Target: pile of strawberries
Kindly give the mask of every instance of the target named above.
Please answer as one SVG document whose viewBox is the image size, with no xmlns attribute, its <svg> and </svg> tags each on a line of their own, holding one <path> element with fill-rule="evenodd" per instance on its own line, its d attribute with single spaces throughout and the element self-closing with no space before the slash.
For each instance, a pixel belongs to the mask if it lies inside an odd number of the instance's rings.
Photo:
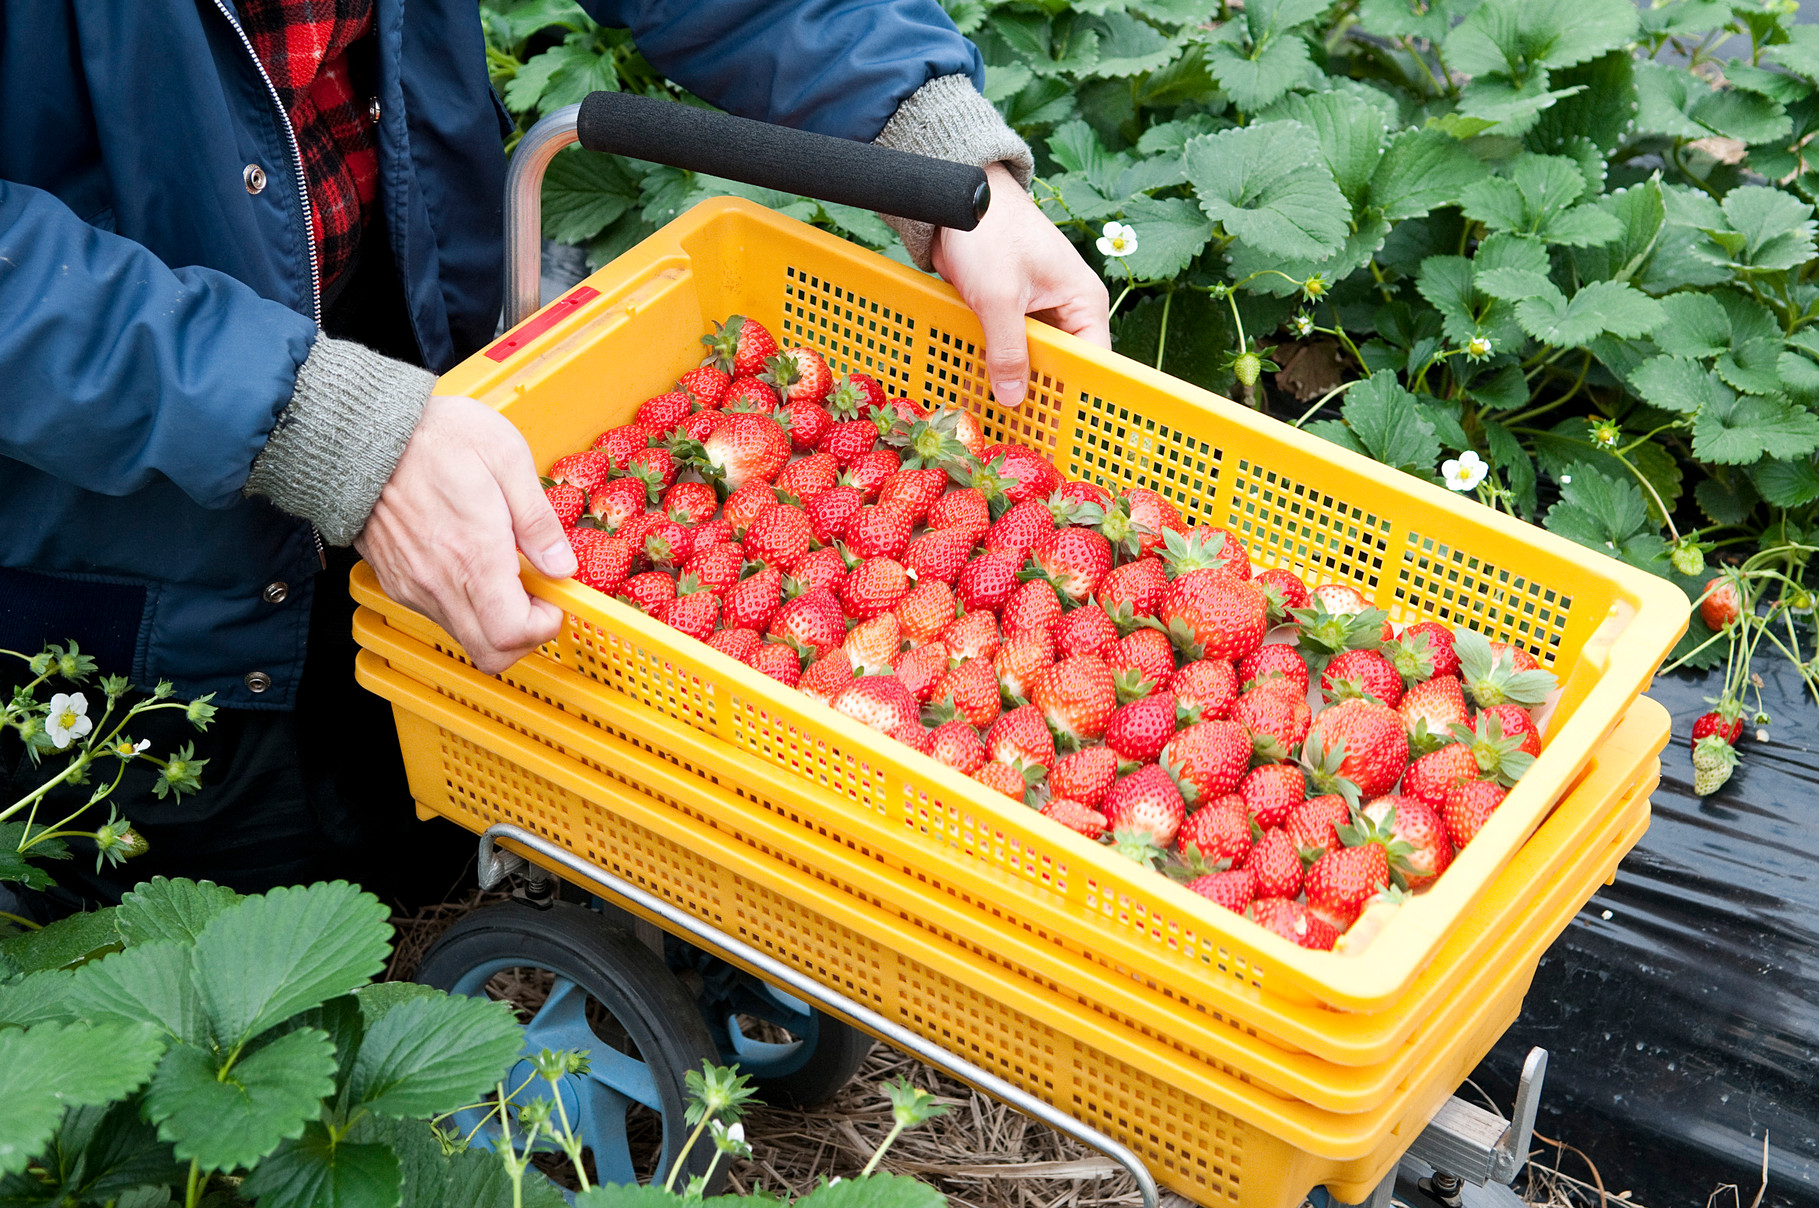
<svg viewBox="0 0 1819 1208">
<path fill-rule="evenodd" d="M 623 424 L 548 468 L 547 493 L 577 552 L 580 580 L 1083 834 L 1185 882 L 1188 888 L 1310 948 L 1330 949 L 1372 902 L 1429 886 L 1478 832 L 1541 747 L 1531 713 L 1556 683 L 1526 652 L 1430 621 L 1396 629 L 1352 585 L 1306 583 L 1284 568 L 1254 571 L 1243 544 L 1227 529 L 1191 525 L 1157 492 L 1064 481 L 1048 460 L 1022 445 L 987 444 L 974 416 L 890 397 L 877 380 L 856 372 L 837 382 L 822 354 L 806 346 L 781 350 L 760 323 L 736 315 L 705 338 L 709 357 Z"/>
</svg>

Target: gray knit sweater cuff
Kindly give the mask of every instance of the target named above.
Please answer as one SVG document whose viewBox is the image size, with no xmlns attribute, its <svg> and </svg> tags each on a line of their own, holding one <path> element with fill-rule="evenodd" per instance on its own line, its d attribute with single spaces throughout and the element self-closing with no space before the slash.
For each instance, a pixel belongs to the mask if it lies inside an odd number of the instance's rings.
<svg viewBox="0 0 1819 1208">
<path fill-rule="evenodd" d="M 1021 186 L 1028 190 L 1034 167 L 1032 152 L 963 73 L 931 79 L 902 103 L 874 143 L 889 148 L 982 167 L 1002 162 Z M 931 267 L 930 253 L 934 229 L 930 224 L 881 215 L 898 232 L 913 261 L 925 270 Z"/>
<path fill-rule="evenodd" d="M 281 412 L 262 452 L 256 459 L 243 493 L 268 498 L 278 509 L 312 522 L 329 545 L 351 545 L 362 529 L 410 439 L 435 382 L 434 374 L 383 356 L 353 342 L 319 335 L 298 373 L 291 403 Z"/>
</svg>

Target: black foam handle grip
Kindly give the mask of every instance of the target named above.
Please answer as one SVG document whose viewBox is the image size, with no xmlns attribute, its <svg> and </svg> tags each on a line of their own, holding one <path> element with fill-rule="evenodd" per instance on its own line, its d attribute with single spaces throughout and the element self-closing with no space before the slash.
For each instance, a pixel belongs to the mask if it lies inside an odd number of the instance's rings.
<svg viewBox="0 0 1819 1208">
<path fill-rule="evenodd" d="M 783 127 L 687 105 L 625 93 L 600 91 L 589 94 L 581 104 L 576 127 L 580 144 L 588 150 L 621 155 L 960 230 L 972 230 L 985 212 L 991 193 L 981 168 Z"/>
</svg>

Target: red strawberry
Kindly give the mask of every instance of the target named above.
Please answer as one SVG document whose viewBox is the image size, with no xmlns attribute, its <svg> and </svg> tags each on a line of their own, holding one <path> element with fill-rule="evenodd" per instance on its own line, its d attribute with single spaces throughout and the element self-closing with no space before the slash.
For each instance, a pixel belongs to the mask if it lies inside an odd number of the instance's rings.
<svg viewBox="0 0 1819 1208">
<path fill-rule="evenodd" d="M 683 374 L 677 381 L 678 388 L 689 395 L 704 408 L 716 408 L 721 407 L 731 381 L 731 375 L 716 365 L 705 365 Z"/>
<path fill-rule="evenodd" d="M 1702 714 L 1693 723 L 1691 734 L 1692 745 L 1696 747 L 1700 740 L 1714 734 L 1721 735 L 1728 744 L 1735 746 L 1742 736 L 1741 704 L 1727 699 L 1721 699 L 1716 710 Z"/>
<path fill-rule="evenodd" d="M 837 596 L 848 572 L 848 565 L 844 555 L 839 549 L 826 548 L 818 550 L 812 550 L 798 561 L 791 576 L 794 584 L 802 592 L 811 591 L 817 588 L 827 588 Z"/>
<path fill-rule="evenodd" d="M 723 518 L 715 518 L 694 526 L 691 530 L 692 536 L 692 550 L 697 553 L 719 545 L 730 545 L 743 557 L 743 549 L 734 536 L 731 524 Z"/>
<path fill-rule="evenodd" d="M 1008 703 L 1026 703 L 1039 679 L 1055 661 L 1054 644 L 1048 633 L 1040 629 L 1022 631 L 1005 637 L 993 658 L 994 670 L 999 682 L 1001 695 Z"/>
<path fill-rule="evenodd" d="M 1254 898 L 1255 886 L 1253 874 L 1242 868 L 1200 875 L 1185 884 L 1187 889 L 1236 913 L 1243 914 Z"/>
<path fill-rule="evenodd" d="M 805 504 L 815 540 L 830 545 L 842 534 L 853 516 L 864 506 L 864 495 L 855 487 L 844 485 L 837 485 L 819 492 Z"/>
<path fill-rule="evenodd" d="M 797 691 L 823 704 L 830 704 L 855 678 L 853 666 L 850 660 L 838 650 L 815 660 L 804 669 L 797 684 Z"/>
<path fill-rule="evenodd" d="M 662 438 L 677 428 L 692 409 L 693 401 L 686 391 L 678 390 L 657 396 L 641 404 L 636 412 L 635 421 L 646 427 L 655 437 Z"/>
<path fill-rule="evenodd" d="M 1486 707 L 1479 712 L 1473 723 L 1474 729 L 1483 732 L 1485 718 L 1495 718 L 1500 723 L 1502 736 L 1519 740 L 1517 749 L 1533 757 L 1539 756 L 1541 749 L 1541 737 L 1527 708 L 1514 704 L 1505 704 Z"/>
<path fill-rule="evenodd" d="M 701 342 L 707 346 L 709 354 L 703 361 L 703 365 L 713 365 L 735 377 L 761 373 L 768 359 L 776 355 L 777 345 L 771 333 L 755 320 L 735 314 L 723 325 L 716 322 L 714 333 L 701 337 Z"/>
<path fill-rule="evenodd" d="M 723 506 L 722 515 L 732 526 L 736 535 L 742 535 L 754 519 L 764 511 L 778 505 L 776 491 L 768 481 L 754 480 L 734 489 L 728 496 Z"/>
<path fill-rule="evenodd" d="M 571 485 L 591 496 L 604 485 L 615 468 L 611 463 L 608 453 L 598 450 L 589 450 L 562 457 L 552 464 L 546 476 L 552 483 Z"/>
<path fill-rule="evenodd" d="M 1254 874 L 1258 896 L 1294 898 L 1302 891 L 1304 870 L 1298 849 L 1286 830 L 1279 828 L 1268 828 L 1256 839 L 1241 866 Z"/>
<path fill-rule="evenodd" d="M 893 665 L 893 672 L 920 703 L 927 704 L 934 700 L 934 688 L 949 670 L 950 654 L 944 643 L 937 640 L 927 642 L 911 650 L 900 652 Z"/>
<path fill-rule="evenodd" d="M 1011 555 L 983 553 L 974 558 L 961 569 L 955 581 L 956 596 L 962 607 L 970 611 L 978 610 L 994 612 L 1001 608 L 1017 585 L 1018 560 Z"/>
<path fill-rule="evenodd" d="M 1053 795 L 1075 800 L 1089 807 L 1097 807 L 1115 782 L 1119 763 L 1119 756 L 1107 746 L 1094 746 L 1061 755 L 1056 759 L 1048 777 L 1049 788 Z"/>
<path fill-rule="evenodd" d="M 1331 951 L 1340 934 L 1329 923 L 1311 914 L 1298 902 L 1285 898 L 1269 898 L 1257 896 L 1246 911 L 1246 916 L 1267 929 L 1307 949 Z"/>
<path fill-rule="evenodd" d="M 938 637 L 947 647 L 954 658 L 963 660 L 979 658 L 990 661 L 1000 648 L 1001 634 L 992 613 L 972 612 L 961 615 L 944 627 Z"/>
<path fill-rule="evenodd" d="M 914 538 L 906 548 L 902 559 L 907 567 L 921 581 L 935 581 L 951 585 L 961 572 L 971 552 L 972 541 L 964 532 L 953 530 L 929 530 Z"/>
<path fill-rule="evenodd" d="M 782 573 L 774 568 L 760 568 L 751 575 L 736 582 L 723 593 L 723 622 L 730 628 L 748 628 L 761 633 L 767 631 L 781 603 Z"/>
<path fill-rule="evenodd" d="M 988 445 L 980 454 L 980 460 L 1009 482 L 1004 489 L 1005 498 L 1013 505 L 1028 499 L 1046 500 L 1062 483 L 1062 477 L 1042 454 L 1025 446 L 1009 444 Z"/>
<path fill-rule="evenodd" d="M 1219 720 L 1228 716 L 1239 695 L 1238 675 L 1231 660 L 1214 659 L 1189 662 L 1178 669 L 1166 686 L 1182 707 L 1198 711 L 1199 720 Z"/>
<path fill-rule="evenodd" d="M 1165 693 L 1141 698 L 1116 710 L 1112 715 L 1104 734 L 1105 745 L 1115 751 L 1122 759 L 1132 762 L 1154 762 L 1160 754 L 1164 745 L 1175 733 L 1176 709 L 1174 699 Z"/>
<path fill-rule="evenodd" d="M 1306 798 L 1305 775 L 1299 767 L 1293 764 L 1273 763 L 1253 768 L 1239 784 L 1237 791 L 1250 815 L 1263 828 L 1277 828 L 1285 823 L 1289 813 Z"/>
<path fill-rule="evenodd" d="M 946 487 L 947 477 L 945 471 L 932 467 L 901 469 L 884 481 L 880 488 L 878 497 L 879 503 L 899 503 L 909 508 L 913 519 L 917 523 L 923 522 L 932 506 L 942 495 Z"/>
<path fill-rule="evenodd" d="M 982 765 L 973 775 L 973 779 L 998 792 L 1015 800 L 1027 803 L 1029 791 L 1039 779 L 1039 769 L 1025 766 L 1020 763 L 1009 764 L 993 761 Z"/>
<path fill-rule="evenodd" d="M 1400 635 L 1400 643 L 1403 647 L 1418 650 L 1424 642 L 1424 652 L 1431 663 L 1430 676 L 1458 676 L 1460 671 L 1458 656 L 1455 650 L 1453 630 L 1440 622 L 1424 621 L 1407 626 Z"/>
<path fill-rule="evenodd" d="M 634 478 L 617 478 L 608 482 L 590 495 L 588 510 L 601 528 L 609 532 L 617 532 L 628 520 L 643 513 L 648 495 L 644 482 Z"/>
<path fill-rule="evenodd" d="M 1441 811 L 1448 837 L 1456 850 L 1462 851 L 1489 820 L 1507 794 L 1507 790 L 1492 781 L 1473 781 L 1454 786 L 1448 794 Z"/>
<path fill-rule="evenodd" d="M 898 558 L 905 552 L 914 524 L 914 516 L 905 504 L 881 503 L 859 508 L 848 520 L 843 530 L 845 543 L 852 554 L 862 559 L 876 557 Z"/>
<path fill-rule="evenodd" d="M 797 597 L 778 608 L 767 630 L 770 637 L 794 644 L 798 650 L 806 650 L 817 657 L 839 646 L 846 634 L 844 615 L 839 602 L 829 590 L 817 589 Z"/>
<path fill-rule="evenodd" d="M 1434 806 L 1406 797 L 1385 797 L 1369 804 L 1363 811 L 1366 818 L 1378 827 L 1387 829 L 1393 838 L 1411 849 L 1400 856 L 1397 868 L 1407 889 L 1414 891 L 1433 883 L 1451 863 L 1454 853 L 1444 822 Z"/>
<path fill-rule="evenodd" d="M 811 347 L 799 346 L 787 350 L 767 360 L 761 378 L 776 389 L 786 403 L 807 402 L 818 406 L 824 403 L 834 388 L 833 375 L 822 355 Z"/>
<path fill-rule="evenodd" d="M 1306 870 L 1304 887 L 1308 911 L 1342 932 L 1353 924 L 1368 903 L 1390 884 L 1390 866 L 1384 848 L 1373 842 L 1360 846 L 1333 850 L 1320 857 Z"/>
<path fill-rule="evenodd" d="M 931 640 L 956 618 L 955 599 L 951 588 L 938 580 L 918 581 L 893 610 L 901 623 L 903 640 L 912 647 Z"/>
<path fill-rule="evenodd" d="M 673 576 L 664 571 L 649 571 L 625 578 L 621 590 L 621 597 L 649 615 L 660 605 L 676 598 L 677 584 Z"/>
<path fill-rule="evenodd" d="M 1104 815 L 1089 805 L 1068 797 L 1052 796 L 1039 811 L 1045 816 L 1092 840 L 1097 840 L 1105 834 L 1108 822 Z"/>
<path fill-rule="evenodd" d="M 1408 764 L 1409 749 L 1408 734 L 1396 711 L 1375 702 L 1353 699 L 1334 704 L 1315 717 L 1305 744 L 1322 752 L 1338 751 L 1343 743 L 1343 756 L 1338 770 L 1340 776 L 1357 786 L 1357 791 L 1367 800 L 1387 793 L 1401 777 Z M 1323 791 L 1333 791 L 1317 781 L 1315 785 Z"/>
<path fill-rule="evenodd" d="M 1264 590 L 1268 604 L 1269 621 L 1272 626 L 1288 622 L 1291 611 L 1307 608 L 1310 602 L 1310 594 L 1304 582 L 1290 571 L 1283 568 L 1271 568 L 1255 574 L 1254 581 Z"/>
<path fill-rule="evenodd" d="M 1072 749 L 1104 738 L 1112 714 L 1117 706 L 1117 696 L 1111 669 L 1102 660 L 1088 656 L 1063 659 L 1047 670 L 1036 683 L 1031 700 L 1042 712 L 1057 738 L 1057 745 Z"/>
<path fill-rule="evenodd" d="M 1091 598 L 1112 565 L 1112 549 L 1106 538 L 1093 530 L 1081 528 L 1065 528 L 1048 533 L 1039 540 L 1030 552 L 1030 568 L 1025 574 L 1040 574 L 1055 585 L 1059 593 L 1075 604 L 1083 603 Z"/>
<path fill-rule="evenodd" d="M 1321 675 L 1322 697 L 1329 703 L 1348 697 L 1369 696 L 1392 708 L 1397 706 L 1403 694 L 1403 679 L 1392 664 L 1379 650 L 1345 650 L 1332 658 Z"/>
<path fill-rule="evenodd" d="M 1118 639 L 1116 627 L 1102 610 L 1092 604 L 1066 612 L 1051 630 L 1059 657 L 1073 657 L 1083 655 L 1101 655 L 1108 652 Z"/>
<path fill-rule="evenodd" d="M 1155 554 L 1163 548 L 1166 534 L 1185 531 L 1186 524 L 1175 507 L 1154 491 L 1144 488 L 1130 488 L 1122 493 L 1105 512 L 1099 529 L 1114 546 L 1127 555 L 1139 557 Z"/>
<path fill-rule="evenodd" d="M 1179 787 L 1183 798 L 1192 806 L 1234 792 L 1248 768 L 1252 745 L 1248 734 L 1240 725 L 1230 721 L 1201 721 L 1180 731 L 1170 738 L 1161 752 L 1160 764 Z"/>
<path fill-rule="evenodd" d="M 728 590 L 740 581 L 745 559 L 739 545 L 723 544 L 692 551 L 683 569 L 706 589 L 723 598 Z"/>
<path fill-rule="evenodd" d="M 782 644 L 765 643 L 746 661 L 756 670 L 791 687 L 798 683 L 801 672 L 800 655 L 793 649 Z"/>
<path fill-rule="evenodd" d="M 1303 696 L 1296 693 L 1292 685 L 1280 680 L 1271 680 L 1240 695 L 1230 713 L 1231 720 L 1241 725 L 1249 736 L 1256 756 L 1265 761 L 1278 761 L 1293 758 L 1306 737 L 1312 721 L 1312 713 Z"/>
<path fill-rule="evenodd" d="M 1119 778 L 1107 793 L 1100 807 L 1113 831 L 1135 831 L 1147 834 L 1153 847 L 1163 848 L 1172 843 L 1185 817 L 1185 805 L 1176 785 L 1158 765 L 1150 764 Z"/>
<path fill-rule="evenodd" d="M 727 414 L 725 419 L 701 444 L 703 473 L 734 492 L 749 482 L 770 483 L 787 463 L 790 453 L 789 439 L 779 424 L 767 414 L 736 412 Z"/>
<path fill-rule="evenodd" d="M 1306 697 L 1310 684 L 1308 667 L 1296 646 L 1278 643 L 1268 643 L 1245 657 L 1238 663 L 1238 677 L 1247 688 L 1271 678 L 1281 679 L 1292 685 L 1298 695 Z"/>
<path fill-rule="evenodd" d="M 740 628 L 722 628 L 711 635 L 706 641 L 709 646 L 743 663 L 749 664 L 763 643 L 760 635 L 755 630 Z"/>
<path fill-rule="evenodd" d="M 865 676 L 854 680 L 833 699 L 832 708 L 886 735 L 907 726 L 919 726 L 919 707 L 903 685 L 892 676 Z"/>
<path fill-rule="evenodd" d="M 621 471 L 632 454 L 649 446 L 651 442 L 651 436 L 648 430 L 641 425 L 634 423 L 609 429 L 597 436 L 592 447 L 604 455 L 611 470 Z"/>
<path fill-rule="evenodd" d="M 1029 500 L 1007 510 L 986 532 L 983 543 L 986 552 L 1013 555 L 1020 566 L 1038 541 L 1055 530 L 1054 521 L 1043 501 Z"/>
<path fill-rule="evenodd" d="M 1252 839 L 1249 819 L 1241 803 L 1233 798 L 1210 803 L 1193 812 L 1181 826 L 1176 838 L 1177 845 L 1185 855 L 1192 848 L 1206 862 L 1227 861 L 1231 867 L 1242 863 L 1251 849 Z"/>
<path fill-rule="evenodd" d="M 674 484 L 681 468 L 668 448 L 657 446 L 635 452 L 628 460 L 624 472 L 629 476 L 638 478 L 646 484 L 649 500 L 654 503 Z"/>
<path fill-rule="evenodd" d="M 652 617 L 698 640 L 706 640 L 713 632 L 719 617 L 721 602 L 713 593 L 703 590 L 681 591 L 675 599 L 661 603 L 651 611 Z M 684 585 L 695 586 L 685 577 Z"/>
<path fill-rule="evenodd" d="M 1168 579 L 1160 559 L 1147 557 L 1113 567 L 1100 582 L 1094 599 L 1112 618 L 1121 632 L 1129 632 L 1141 619 L 1154 617 L 1167 592 Z"/>
<path fill-rule="evenodd" d="M 1222 570 L 1242 580 L 1251 579 L 1251 568 L 1243 547 L 1236 537 L 1225 529 L 1202 526 L 1177 531 L 1163 531 L 1159 554 L 1171 580 L 1194 570 Z"/>
<path fill-rule="evenodd" d="M 969 777 L 987 762 L 987 752 L 983 741 L 975 729 L 963 721 L 955 720 L 939 725 L 932 733 L 929 754 L 938 761 Z"/>
<path fill-rule="evenodd" d="M 928 754 L 932 747 L 932 736 L 929 730 L 919 723 L 904 726 L 890 732 L 889 736 L 905 746 L 924 754 Z"/>
<path fill-rule="evenodd" d="M 577 559 L 576 580 L 609 595 L 619 592 L 633 566 L 636 553 L 629 542 L 593 529 L 578 528 L 571 531 L 571 544 Z"/>
<path fill-rule="evenodd" d="M 900 464 L 896 453 L 886 449 L 862 453 L 847 465 L 844 479 L 860 489 L 868 500 L 875 500 L 884 483 L 899 471 Z"/>
<path fill-rule="evenodd" d="M 1026 765 L 1045 769 L 1055 764 L 1056 754 L 1053 739 L 1040 710 L 1032 705 L 1006 711 L 995 721 L 985 735 L 985 741 L 991 760 L 1002 763 L 1020 761 Z"/>
<path fill-rule="evenodd" d="M 780 473 L 775 484 L 778 490 L 794 497 L 803 505 L 810 503 L 822 493 L 837 485 L 839 470 L 837 461 L 829 454 L 815 453 L 789 463 Z"/>
<path fill-rule="evenodd" d="M 950 704 L 959 717 L 977 728 L 987 728 L 995 721 L 1001 710 L 999 687 L 991 662 L 985 659 L 973 659 L 964 662 L 946 673 L 933 687 L 930 699 L 937 704 Z"/>
<path fill-rule="evenodd" d="M 927 518 L 928 528 L 936 530 L 958 530 L 966 534 L 969 548 L 978 542 L 991 527 L 989 503 L 979 491 L 969 488 L 956 488 L 948 491 L 931 505 Z"/>
<path fill-rule="evenodd" d="M 1013 591 L 1002 608 L 1000 619 L 1004 633 L 1008 635 L 1033 629 L 1039 629 L 1048 632 L 1063 615 L 1062 605 L 1054 589 L 1047 581 L 1038 579 L 1024 582 Z"/>
<path fill-rule="evenodd" d="M 1698 603 L 1701 618 L 1708 627 L 1714 630 L 1724 630 L 1741 616 L 1741 598 L 1735 580 L 1721 575 L 1708 581 Z"/>
<path fill-rule="evenodd" d="M 1469 724 L 1470 713 L 1464 699 L 1462 683 L 1456 676 L 1437 676 L 1412 686 L 1405 693 L 1398 707 L 1398 711 L 1411 738 L 1419 734 L 1444 736 L 1450 734 L 1452 726 Z"/>
<path fill-rule="evenodd" d="M 743 544 L 747 557 L 788 574 L 808 551 L 814 535 L 810 518 L 802 509 L 780 504 L 765 511 L 755 518 L 746 529 Z"/>
<path fill-rule="evenodd" d="M 724 415 L 716 409 L 704 408 L 690 414 L 682 421 L 677 430 L 679 434 L 697 442 L 703 441 L 724 421 Z"/>
<path fill-rule="evenodd" d="M 587 500 L 586 493 L 579 487 L 570 483 L 558 483 L 546 488 L 545 493 L 551 507 L 564 529 L 572 528 L 583 513 Z"/>
<path fill-rule="evenodd" d="M 1298 849 L 1323 853 L 1341 847 L 1336 828 L 1349 822 L 1349 809 L 1343 798 L 1334 793 L 1308 799 L 1292 808 L 1289 813 L 1283 828 Z"/>
<path fill-rule="evenodd" d="M 1219 570 L 1194 570 L 1172 580 L 1156 618 L 1180 650 L 1190 658 L 1241 659 L 1261 646 L 1267 630 L 1267 602 L 1260 587 Z"/>
<path fill-rule="evenodd" d="M 829 398 L 830 409 L 846 418 L 865 418 L 886 404 L 888 396 L 882 385 L 874 377 L 861 373 L 850 373 L 834 389 Z"/>
<path fill-rule="evenodd" d="M 901 652 L 901 626 L 895 615 L 887 612 L 856 625 L 847 635 L 842 648 L 855 674 L 890 674 Z"/>
<path fill-rule="evenodd" d="M 843 469 L 874 449 L 878 438 L 878 431 L 874 422 L 868 419 L 837 420 L 829 425 L 816 447 L 819 451 L 826 452 L 835 457 Z"/>
<path fill-rule="evenodd" d="M 1437 809 L 1443 807 L 1447 794 L 1455 785 L 1477 779 L 1481 773 L 1470 748 L 1463 744 L 1450 742 L 1438 749 L 1413 760 L 1404 774 L 1401 785 L 1403 795 Z"/>
<path fill-rule="evenodd" d="M 1370 609 L 1370 603 L 1355 586 L 1347 584 L 1328 583 L 1315 586 L 1310 591 L 1310 603 L 1318 603 L 1329 613 L 1339 616 L 1349 616 L 1364 613 Z"/>
<path fill-rule="evenodd" d="M 1134 681 L 1131 688 L 1144 696 L 1164 690 L 1176 673 L 1173 648 L 1164 635 L 1151 629 L 1139 629 L 1114 642 L 1103 656 L 1116 673 L 1130 672 Z M 1173 705 L 1172 694 L 1163 693 L 1170 696 L 1171 709 Z"/>
<path fill-rule="evenodd" d="M 661 503 L 662 510 L 675 522 L 691 528 L 712 519 L 719 510 L 719 501 L 713 489 L 705 483 L 695 482 L 680 482 L 673 485 L 664 492 Z"/>
<path fill-rule="evenodd" d="M 890 558 L 875 557 L 863 561 L 847 575 L 840 588 L 840 599 L 848 614 L 859 620 L 864 620 L 892 609 L 906 596 L 911 586 L 907 573 L 901 564 Z"/>
<path fill-rule="evenodd" d="M 826 409 L 817 403 L 804 400 L 794 400 L 786 403 L 779 421 L 787 428 L 792 447 L 796 452 L 809 452 L 815 450 L 832 421 Z"/>
</svg>

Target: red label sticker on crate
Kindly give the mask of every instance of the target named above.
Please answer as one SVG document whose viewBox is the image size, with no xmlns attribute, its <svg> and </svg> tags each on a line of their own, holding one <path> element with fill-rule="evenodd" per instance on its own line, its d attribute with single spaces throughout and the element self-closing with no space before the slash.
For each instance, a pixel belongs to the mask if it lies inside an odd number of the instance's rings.
<svg viewBox="0 0 1819 1208">
<path fill-rule="evenodd" d="M 494 345 L 484 351 L 484 355 L 497 362 L 503 362 L 533 340 L 570 315 L 581 306 L 599 296 L 599 290 L 585 285 L 578 287 L 509 333 Z"/>
</svg>

